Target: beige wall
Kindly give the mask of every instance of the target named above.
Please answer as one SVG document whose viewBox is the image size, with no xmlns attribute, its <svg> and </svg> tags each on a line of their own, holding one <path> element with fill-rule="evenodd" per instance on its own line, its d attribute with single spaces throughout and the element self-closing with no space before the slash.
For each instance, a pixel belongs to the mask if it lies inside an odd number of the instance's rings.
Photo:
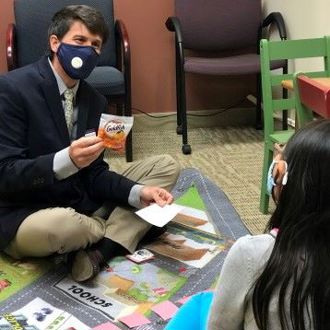
<svg viewBox="0 0 330 330">
<path fill-rule="evenodd" d="M 131 44 L 132 66 L 132 99 L 133 107 L 138 108 L 146 112 L 167 112 L 176 110 L 174 55 L 173 34 L 167 31 L 164 24 L 168 16 L 174 15 L 174 0 L 141 0 L 137 1 L 127 0 L 114 0 L 116 17 L 122 19 L 127 27 Z M 244 96 L 254 92 L 254 78 L 249 77 L 239 78 L 226 78 L 198 76 L 187 77 L 187 88 L 188 110 L 216 109 L 237 103 Z M 6 72 L 5 46 L 5 33 L 8 22 L 13 21 L 12 4 L 14 0 L 1 0 L 0 9 L 1 14 L 0 27 L 0 73 Z"/>
<path fill-rule="evenodd" d="M 289 39 L 297 39 L 318 37 L 330 34 L 330 26 L 329 22 L 330 4 L 330 0 L 317 0 L 313 1 L 307 0 L 275 0 L 277 1 L 269 0 L 263 0 L 265 13 L 268 13 L 274 11 L 280 11 L 284 17 L 287 29 Z M 290 66 L 293 71 L 316 70 L 320 64 L 320 60 L 310 60 L 290 62 Z"/>
</svg>

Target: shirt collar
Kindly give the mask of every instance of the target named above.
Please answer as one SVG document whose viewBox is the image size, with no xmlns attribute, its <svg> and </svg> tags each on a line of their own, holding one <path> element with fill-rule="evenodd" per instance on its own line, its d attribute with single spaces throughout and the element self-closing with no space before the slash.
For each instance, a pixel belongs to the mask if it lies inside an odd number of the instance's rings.
<svg viewBox="0 0 330 330">
<path fill-rule="evenodd" d="M 63 94 L 68 88 L 61 77 L 59 75 L 56 71 L 51 62 L 50 58 L 48 58 L 48 61 L 56 79 L 60 95 L 64 95 Z M 75 97 L 78 89 L 79 87 L 80 81 L 79 79 L 77 83 L 74 87 L 70 88 L 73 90 Z"/>
</svg>

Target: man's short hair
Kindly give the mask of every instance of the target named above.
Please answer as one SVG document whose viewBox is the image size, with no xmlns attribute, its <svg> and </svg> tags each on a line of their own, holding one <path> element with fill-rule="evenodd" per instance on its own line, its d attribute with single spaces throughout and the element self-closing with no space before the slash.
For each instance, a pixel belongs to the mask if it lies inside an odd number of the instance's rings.
<svg viewBox="0 0 330 330">
<path fill-rule="evenodd" d="M 109 34 L 109 30 L 107 25 L 102 14 L 96 9 L 85 5 L 70 5 L 63 8 L 54 14 L 53 18 L 48 30 L 48 40 L 51 35 L 56 35 L 60 41 L 69 30 L 71 26 L 75 21 L 80 20 L 88 29 L 92 33 L 101 37 L 103 44 L 107 41 Z"/>
</svg>

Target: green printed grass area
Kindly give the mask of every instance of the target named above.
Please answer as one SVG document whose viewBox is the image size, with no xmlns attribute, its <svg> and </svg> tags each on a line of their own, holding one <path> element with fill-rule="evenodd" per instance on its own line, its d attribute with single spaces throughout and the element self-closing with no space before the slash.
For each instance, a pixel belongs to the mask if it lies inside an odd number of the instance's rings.
<svg viewBox="0 0 330 330">
<path fill-rule="evenodd" d="M 177 199 L 176 198 L 175 203 L 180 205 L 194 208 L 199 210 L 206 211 L 206 208 L 204 203 L 200 196 L 200 195 L 195 185 L 192 185 L 184 194 Z"/>
<path fill-rule="evenodd" d="M 1 253 L 0 254 L 0 302 L 1 302 L 33 282 L 39 278 L 49 270 L 53 266 L 52 262 L 42 259 L 14 260 Z"/>
</svg>

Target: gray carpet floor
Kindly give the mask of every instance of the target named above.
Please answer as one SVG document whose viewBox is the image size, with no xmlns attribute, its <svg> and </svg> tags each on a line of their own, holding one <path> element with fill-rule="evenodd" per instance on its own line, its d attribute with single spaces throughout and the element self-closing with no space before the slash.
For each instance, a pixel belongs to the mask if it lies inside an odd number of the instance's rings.
<svg viewBox="0 0 330 330">
<path fill-rule="evenodd" d="M 166 129 L 161 126 L 157 126 L 144 130 L 133 131 L 133 146 L 134 160 L 139 160 L 152 155 L 167 153 L 175 157 L 185 169 L 190 167 L 198 169 L 213 181 L 225 192 L 247 227 L 252 234 L 262 233 L 270 215 L 263 215 L 259 210 L 259 200 L 263 154 L 263 138 L 262 131 L 258 131 L 251 127 L 227 127 L 193 128 L 189 129 L 189 142 L 192 148 L 192 154 L 184 155 L 181 151 L 181 136 L 177 135 L 174 129 Z M 118 170 L 127 165 L 124 157 L 107 151 L 107 157 L 113 169 Z"/>
</svg>

